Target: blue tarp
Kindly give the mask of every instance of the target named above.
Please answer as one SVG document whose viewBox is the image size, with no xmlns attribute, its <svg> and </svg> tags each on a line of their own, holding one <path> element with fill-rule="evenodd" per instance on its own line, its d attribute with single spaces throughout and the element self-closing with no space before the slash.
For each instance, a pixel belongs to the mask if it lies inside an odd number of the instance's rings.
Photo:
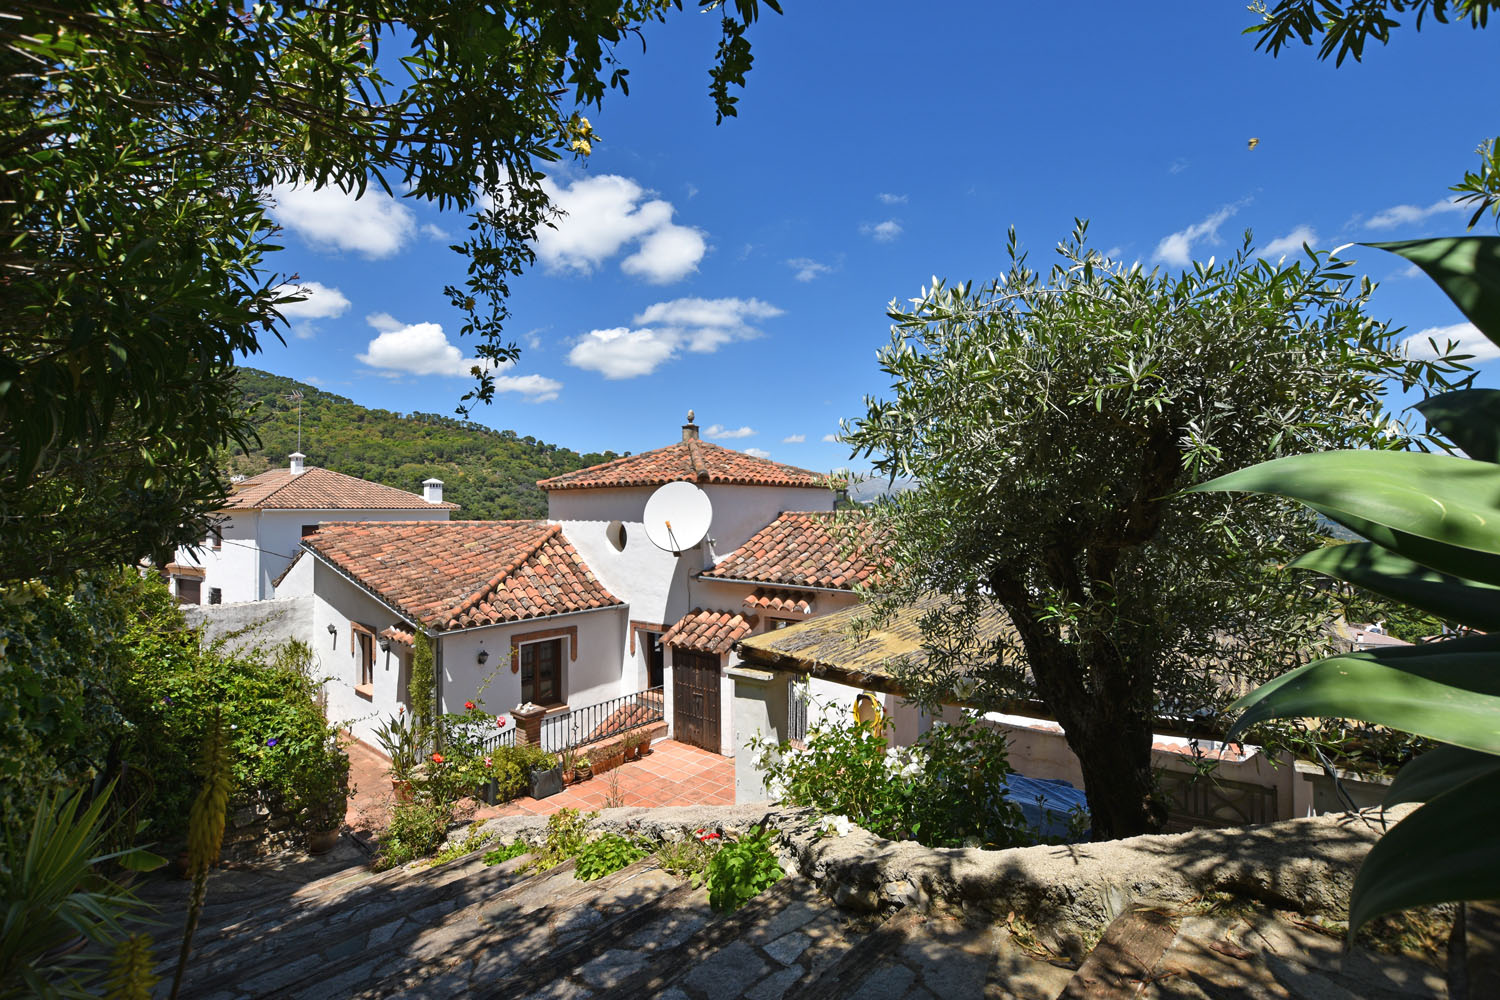
<svg viewBox="0 0 1500 1000">
<path fill-rule="evenodd" d="M 1071 820 L 1077 810 L 1083 810 L 1086 827 L 1087 805 L 1085 793 L 1062 779 L 1037 779 L 1013 773 L 1008 779 L 1004 797 L 1019 807 L 1027 823 L 1035 832 L 1038 840 L 1060 840 L 1069 838 Z"/>
</svg>

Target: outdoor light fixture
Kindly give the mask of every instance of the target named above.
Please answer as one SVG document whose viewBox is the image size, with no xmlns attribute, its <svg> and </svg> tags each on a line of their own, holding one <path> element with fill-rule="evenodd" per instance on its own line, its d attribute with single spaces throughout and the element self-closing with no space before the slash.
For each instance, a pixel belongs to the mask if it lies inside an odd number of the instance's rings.
<svg viewBox="0 0 1500 1000">
<path fill-rule="evenodd" d="M 330 635 L 336 635 L 337 631 L 336 625 L 331 623 L 327 626 L 327 630 Z"/>
<path fill-rule="evenodd" d="M 478 652 L 477 657 L 477 662 L 481 666 L 487 662 L 488 654 L 485 649 L 481 648 Z"/>
<path fill-rule="evenodd" d="M 391 643 L 391 639 L 387 636 L 381 636 L 378 641 L 378 645 L 382 652 L 388 653 L 390 651 Z"/>
</svg>

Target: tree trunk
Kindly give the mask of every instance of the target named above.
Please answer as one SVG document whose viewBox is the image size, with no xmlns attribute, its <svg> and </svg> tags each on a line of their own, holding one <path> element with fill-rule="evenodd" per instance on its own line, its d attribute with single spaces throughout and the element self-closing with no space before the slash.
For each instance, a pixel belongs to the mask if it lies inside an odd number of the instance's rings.
<svg viewBox="0 0 1500 1000">
<path fill-rule="evenodd" d="M 1069 746 L 1079 759 L 1090 813 L 1093 839 L 1099 841 L 1159 832 L 1167 820 L 1166 802 L 1157 790 L 1151 759 L 1151 728 L 1148 720 L 1125 719 L 1113 712 L 1064 725 Z"/>
</svg>

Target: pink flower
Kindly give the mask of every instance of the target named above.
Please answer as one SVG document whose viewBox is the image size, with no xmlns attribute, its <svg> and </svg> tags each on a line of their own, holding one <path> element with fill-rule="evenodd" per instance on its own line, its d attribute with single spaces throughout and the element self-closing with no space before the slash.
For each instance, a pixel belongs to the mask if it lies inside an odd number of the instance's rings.
<svg viewBox="0 0 1500 1000">
<path fill-rule="evenodd" d="M 484 760 L 484 764 L 487 769 L 493 767 L 493 763 L 492 758 L 486 757 Z"/>
<path fill-rule="evenodd" d="M 497 728 L 504 728 L 506 724 L 506 719 L 502 716 L 496 716 L 496 722 Z"/>
</svg>

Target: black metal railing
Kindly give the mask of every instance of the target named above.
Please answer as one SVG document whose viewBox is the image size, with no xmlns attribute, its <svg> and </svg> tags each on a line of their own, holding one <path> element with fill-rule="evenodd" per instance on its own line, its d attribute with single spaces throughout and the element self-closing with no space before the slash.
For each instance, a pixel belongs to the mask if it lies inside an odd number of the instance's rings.
<svg viewBox="0 0 1500 1000">
<path fill-rule="evenodd" d="M 657 687 L 582 707 L 543 719 L 540 745 L 549 751 L 556 752 L 609 740 L 635 728 L 664 721 L 663 688 Z"/>
<path fill-rule="evenodd" d="M 492 751 L 503 746 L 514 746 L 516 740 L 515 727 L 512 725 L 502 730 L 498 730 L 492 735 L 485 738 L 482 743 L 486 752 Z"/>
</svg>

